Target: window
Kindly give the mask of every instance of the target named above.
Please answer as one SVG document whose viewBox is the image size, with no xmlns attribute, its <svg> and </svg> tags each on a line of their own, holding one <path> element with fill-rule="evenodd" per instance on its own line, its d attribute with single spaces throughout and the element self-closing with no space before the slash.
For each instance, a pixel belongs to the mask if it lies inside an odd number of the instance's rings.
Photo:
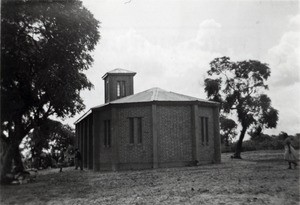
<svg viewBox="0 0 300 205">
<path fill-rule="evenodd" d="M 137 129 L 137 140 L 138 144 L 142 144 L 142 118 L 138 118 L 136 119 L 137 121 L 137 127 L 136 125 Z"/>
<path fill-rule="evenodd" d="M 204 122 L 205 126 L 205 129 L 206 133 L 205 131 L 206 141 L 207 146 L 209 142 L 208 129 L 208 118 L 206 118 L 208 117 L 204 118 L 205 120 L 205 124 Z"/>
<path fill-rule="evenodd" d="M 106 80 L 105 85 L 105 97 L 106 101 L 108 101 L 108 97 L 109 87 L 109 82 L 110 81 Z"/>
<path fill-rule="evenodd" d="M 121 96 L 120 92 L 121 94 L 121 86 L 120 81 L 117 81 L 117 97 L 120 97 Z"/>
<path fill-rule="evenodd" d="M 140 117 L 133 117 L 129 118 L 129 142 L 130 144 L 134 144 L 135 142 L 139 144 L 142 144 L 142 118 Z"/>
<path fill-rule="evenodd" d="M 110 120 L 104 120 L 104 146 L 107 147 L 111 147 L 111 133 Z"/>
<path fill-rule="evenodd" d="M 121 97 L 122 97 L 126 96 L 126 92 L 125 81 L 121 81 Z"/>
<path fill-rule="evenodd" d="M 126 96 L 126 90 L 125 81 L 117 81 L 117 97 L 122 97 Z"/>
<path fill-rule="evenodd" d="M 201 138 L 202 146 L 204 143 L 204 130 L 205 132 L 204 127 L 204 121 L 202 116 L 201 118 L 201 122 L 200 120 L 201 124 Z"/>
<path fill-rule="evenodd" d="M 134 118 L 129 118 L 129 143 L 132 144 L 134 143 Z"/>
<path fill-rule="evenodd" d="M 204 145 L 206 141 L 207 146 L 209 142 L 208 127 L 208 117 L 200 117 L 200 121 L 201 125 L 200 123 L 201 127 L 200 125 L 201 129 L 201 139 L 202 145 Z"/>
</svg>

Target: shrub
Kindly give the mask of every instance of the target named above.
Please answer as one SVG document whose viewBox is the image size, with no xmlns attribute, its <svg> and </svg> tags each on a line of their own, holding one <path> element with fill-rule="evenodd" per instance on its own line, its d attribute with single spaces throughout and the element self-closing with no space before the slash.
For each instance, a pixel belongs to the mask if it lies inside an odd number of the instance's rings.
<svg viewBox="0 0 300 205">
<path fill-rule="evenodd" d="M 256 142 L 255 142 L 251 140 L 247 140 L 243 142 L 243 147 L 242 151 L 252 151 L 257 150 L 258 147 Z"/>
<path fill-rule="evenodd" d="M 223 144 L 221 144 L 221 152 L 224 153 L 232 152 L 232 149 L 231 144 L 233 143 L 231 143 L 227 146 Z"/>
<path fill-rule="evenodd" d="M 243 144 L 243 150 L 241 151 L 245 151 L 264 150 L 283 150 L 284 148 L 284 140 L 285 138 L 281 136 L 283 134 L 279 134 L 281 135 L 273 136 L 263 135 L 262 138 L 253 138 L 249 140 L 244 141 Z M 231 143 L 230 142 L 228 147 L 223 144 L 221 145 L 221 149 L 222 153 L 231 152 L 235 152 L 236 142 Z M 300 147 L 300 135 L 295 135 L 293 139 L 294 139 L 292 144 L 295 149 L 299 149 Z"/>
</svg>

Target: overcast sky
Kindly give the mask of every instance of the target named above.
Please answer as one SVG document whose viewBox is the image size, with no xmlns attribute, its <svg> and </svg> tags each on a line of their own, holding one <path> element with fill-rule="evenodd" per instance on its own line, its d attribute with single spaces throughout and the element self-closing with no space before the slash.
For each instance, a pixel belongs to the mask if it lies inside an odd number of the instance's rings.
<svg viewBox="0 0 300 205">
<path fill-rule="evenodd" d="M 134 81 L 134 87 L 135 93 L 154 87 L 159 87 L 166 90 L 205 99 L 206 95 L 204 91 L 204 80 L 210 63 L 215 57 L 228 56 L 235 61 L 253 59 L 269 64 L 271 71 L 271 76 L 268 81 L 269 87 L 268 95 L 272 98 L 272 106 L 279 110 L 279 122 L 277 128 L 266 132 L 270 134 L 278 134 L 281 130 L 291 134 L 300 133 L 300 102 L 299 98 L 300 88 L 299 64 L 300 51 L 299 47 L 300 41 L 300 9 L 298 1 L 221 1 L 177 0 L 132 0 L 127 4 L 128 0 L 83 0 L 84 5 L 88 8 L 101 23 L 100 33 L 101 38 L 93 54 L 94 64 L 86 73 L 88 78 L 94 85 L 94 90 L 81 92 L 86 106 L 86 111 L 90 108 L 104 103 L 104 92 L 102 76 L 107 72 L 116 68 L 121 68 L 137 72 Z M 73 124 L 84 112 L 66 121 Z"/>
</svg>

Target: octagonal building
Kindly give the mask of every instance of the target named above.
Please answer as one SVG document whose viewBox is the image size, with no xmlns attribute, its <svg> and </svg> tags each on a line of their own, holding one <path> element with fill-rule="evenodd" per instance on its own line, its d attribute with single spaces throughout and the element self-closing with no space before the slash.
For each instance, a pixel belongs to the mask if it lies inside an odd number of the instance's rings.
<svg viewBox="0 0 300 205">
<path fill-rule="evenodd" d="M 164 90 L 159 88 L 152 88 L 134 95 L 134 84 L 133 79 L 136 73 L 122 69 L 116 69 L 106 73 L 103 77 L 105 92 L 105 104 L 100 105 L 92 108 L 75 122 L 76 128 L 77 145 L 82 154 L 84 167 L 95 171 L 106 170 L 144 169 L 164 167 L 185 166 L 195 164 L 219 163 L 221 159 L 219 125 L 219 104 L 217 103 Z"/>
</svg>

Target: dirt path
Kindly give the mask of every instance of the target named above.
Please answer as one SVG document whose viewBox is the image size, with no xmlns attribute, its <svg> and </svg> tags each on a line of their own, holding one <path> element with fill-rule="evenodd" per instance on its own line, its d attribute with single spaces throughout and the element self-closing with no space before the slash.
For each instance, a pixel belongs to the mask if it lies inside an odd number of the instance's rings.
<svg viewBox="0 0 300 205">
<path fill-rule="evenodd" d="M 244 160 L 231 160 L 228 154 L 222 154 L 222 164 L 206 165 L 202 166 L 136 171 L 108 172 L 98 172 L 73 170 L 73 168 L 65 169 L 63 173 L 58 173 L 57 169 L 48 170 L 39 172 L 36 182 L 30 184 L 3 186 L 1 188 L 1 204 L 234 204 L 299 204 L 300 199 L 299 186 L 299 167 L 295 170 L 287 170 L 287 165 L 282 159 L 282 151 L 259 151 L 255 152 L 247 152 L 243 153 Z"/>
</svg>

